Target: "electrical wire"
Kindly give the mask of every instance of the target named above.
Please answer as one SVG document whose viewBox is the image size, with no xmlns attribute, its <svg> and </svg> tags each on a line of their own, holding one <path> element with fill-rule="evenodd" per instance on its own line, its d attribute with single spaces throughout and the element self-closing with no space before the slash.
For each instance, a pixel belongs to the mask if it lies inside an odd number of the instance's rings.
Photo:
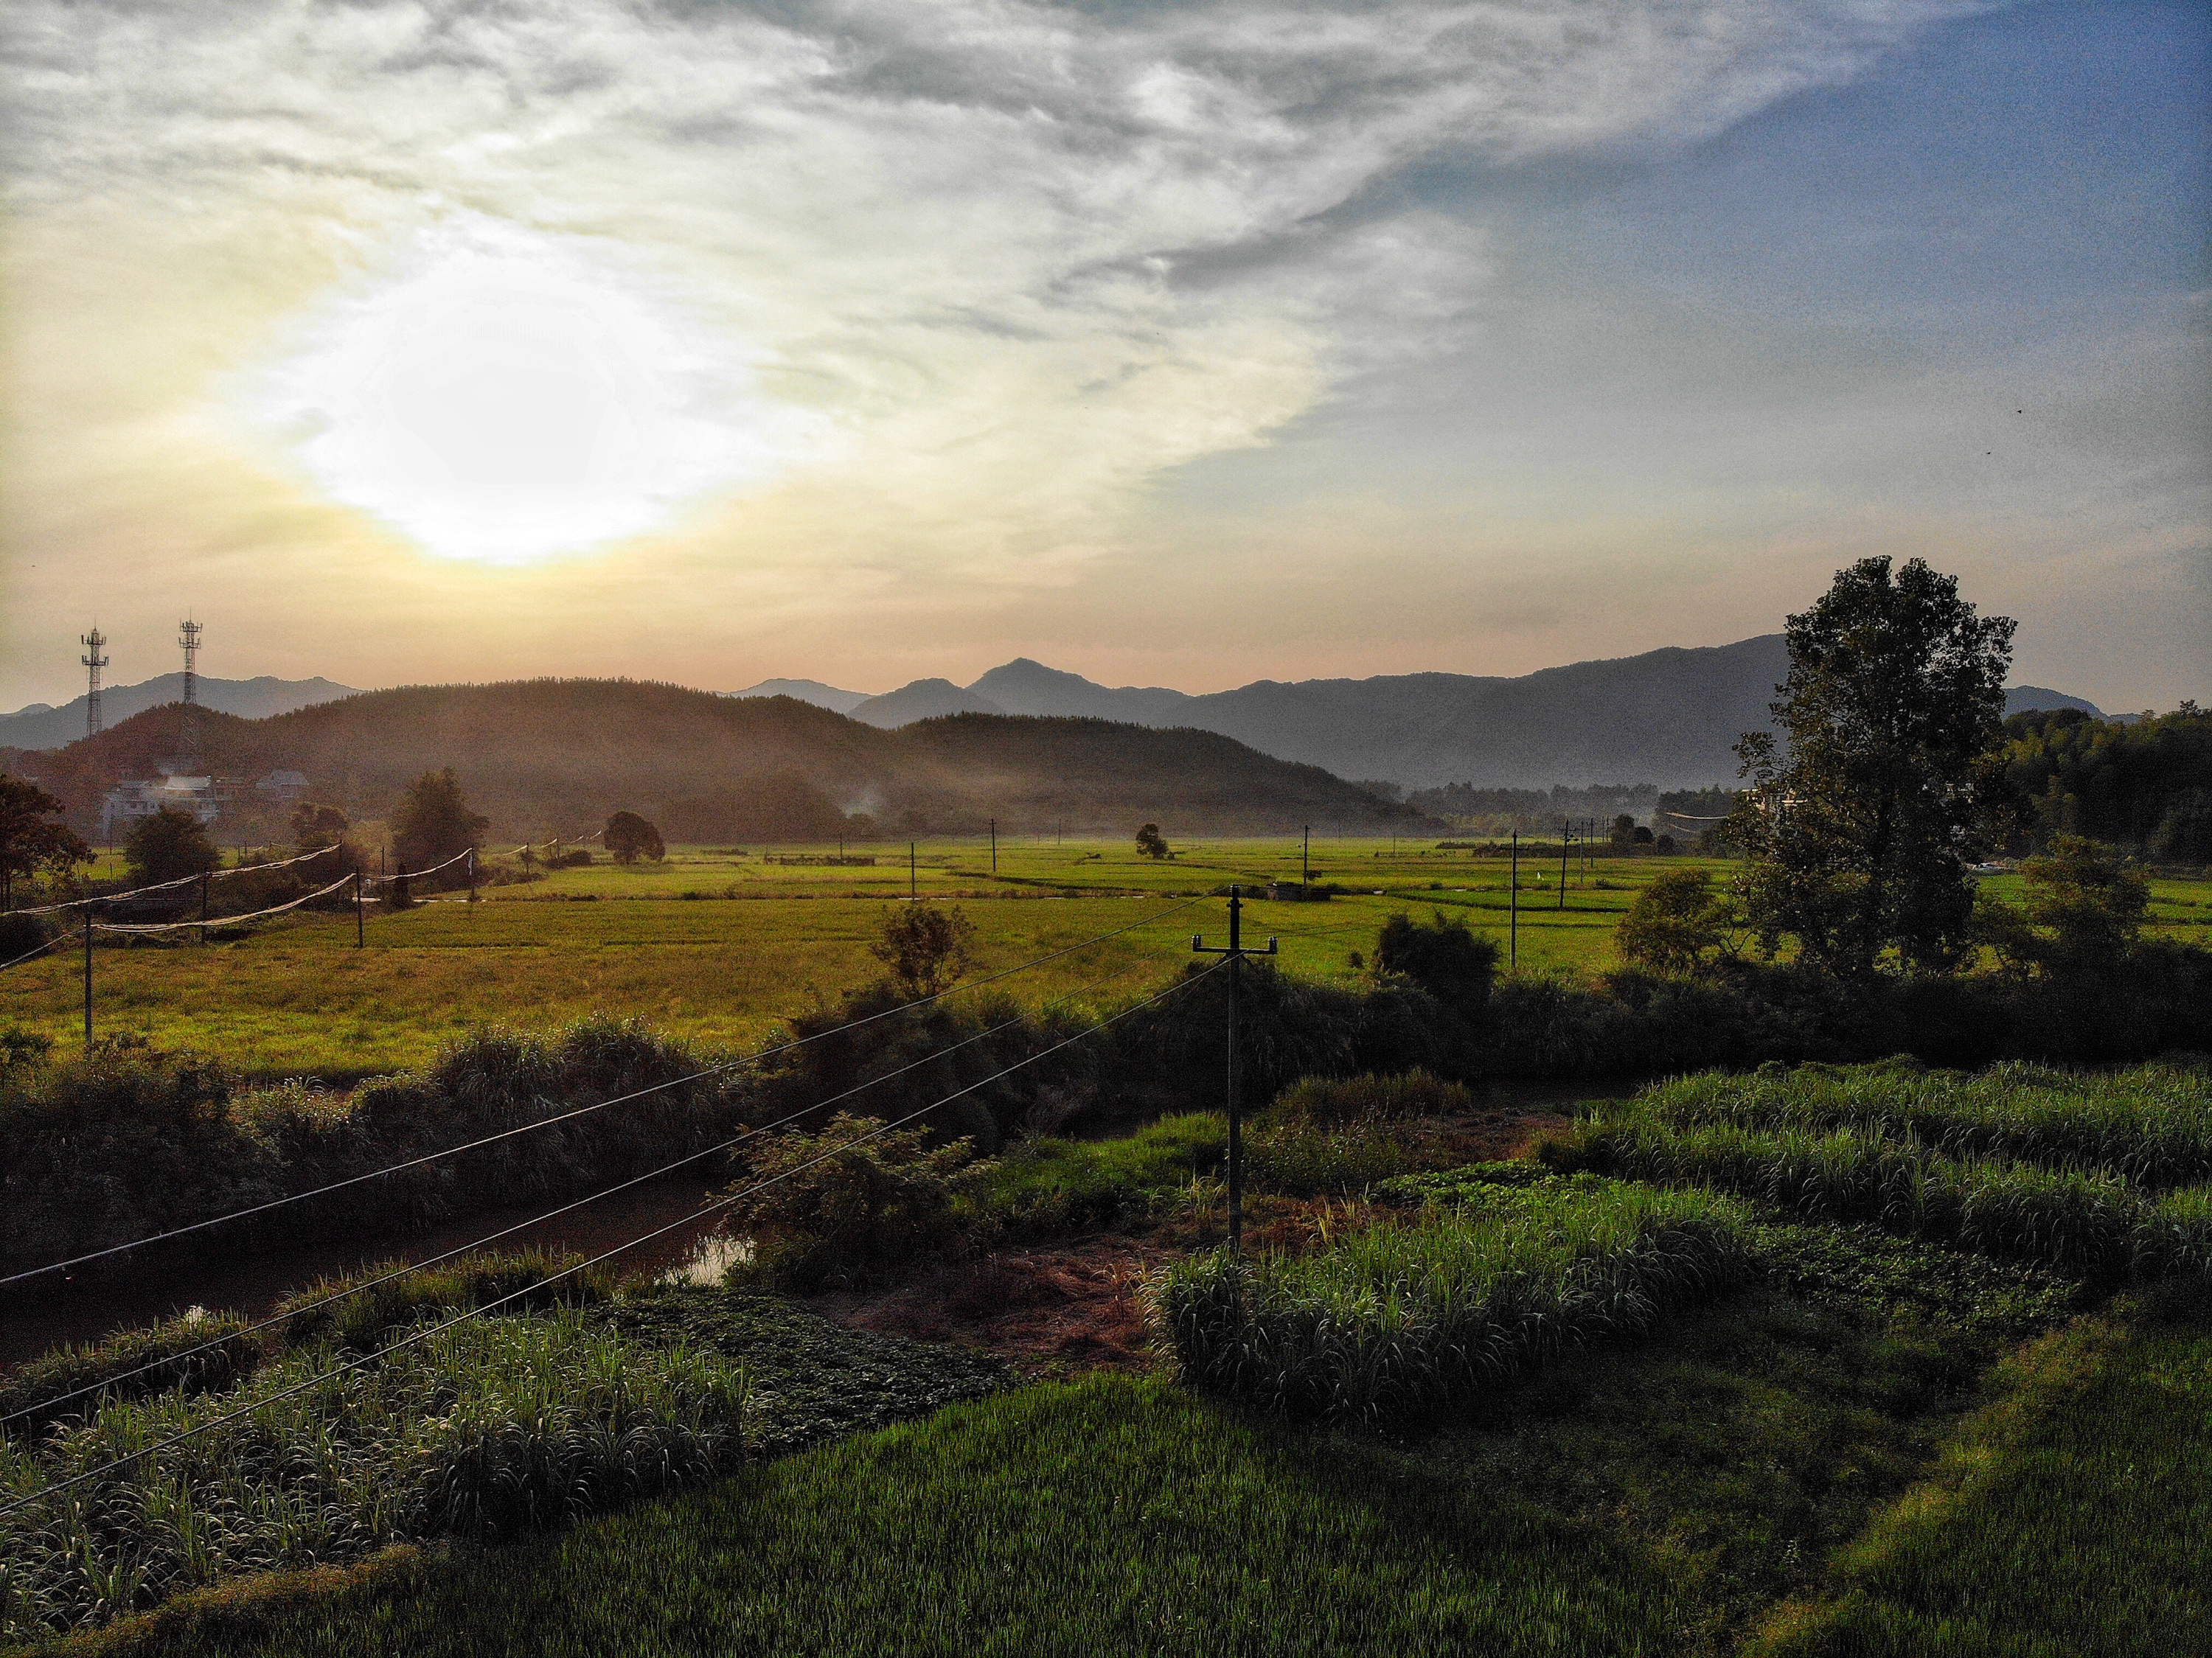
<svg viewBox="0 0 2212 1658">
<path fill-rule="evenodd" d="M 24 954 L 0 965 L 0 972 L 20 964 L 70 941 L 71 935 L 65 932 L 59 934 Z"/>
<path fill-rule="evenodd" d="M 810 1159 L 722 1197 L 700 1209 L 493 1301 L 485 1303 L 260 1400 L 207 1420 L 164 1441 L 150 1444 L 0 1506 L 0 1518 L 55 1495 L 330 1382 L 563 1279 L 575 1276 L 667 1233 L 691 1224 L 867 1141 L 892 1131 L 1104 1029 L 1119 1020 L 1192 987 L 1227 964 L 1226 958 L 1070 1037 L 939 1099 L 900 1119 L 884 1122 Z"/>
<path fill-rule="evenodd" d="M 323 847 L 288 859 L 259 864 L 212 870 L 120 892 L 94 895 L 45 906 L 7 912 L 18 914 L 42 914 L 90 904 L 113 902 L 185 886 L 204 880 L 226 879 L 240 874 L 287 867 L 339 850 L 334 846 Z"/>
<path fill-rule="evenodd" d="M 336 1181 L 87 1254 L 0 1277 L 0 1288 L 259 1214 L 501 1141 L 754 1064 L 816 1042 L 926 1006 L 954 994 L 979 988 L 1161 920 L 1201 900 L 1194 898 L 1122 926 L 994 975 L 805 1037 L 625 1094 Z"/>
<path fill-rule="evenodd" d="M 37 1414 L 164 1366 L 179 1363 L 234 1339 L 242 1338 L 472 1252 L 636 1186 L 670 1175 L 692 1163 L 726 1151 L 957 1052 L 1022 1022 L 1019 1015 L 835 1095 L 661 1166 L 448 1250 L 274 1315 L 244 1327 L 46 1400 L 0 1416 L 0 1424 Z M 1063 1003 L 1127 975 L 1138 963 L 1131 963 L 1090 983 L 1048 999 Z"/>
<path fill-rule="evenodd" d="M 94 921 L 91 925 L 94 931 L 114 933 L 144 934 L 171 932 L 197 927 L 227 926 L 290 911 L 351 884 L 356 878 L 348 875 L 324 888 L 279 905 L 243 914 L 167 923 L 112 923 Z"/>
</svg>

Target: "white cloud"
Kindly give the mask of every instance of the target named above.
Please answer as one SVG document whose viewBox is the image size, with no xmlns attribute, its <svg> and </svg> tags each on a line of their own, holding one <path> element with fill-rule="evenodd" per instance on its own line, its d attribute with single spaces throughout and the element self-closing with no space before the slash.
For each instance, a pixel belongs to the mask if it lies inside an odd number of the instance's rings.
<svg viewBox="0 0 2212 1658">
<path fill-rule="evenodd" d="M 1407 163 L 1443 152 L 1494 161 L 1678 145 L 1800 87 L 1847 76 L 1930 22 L 1972 7 L 1950 0 L 1300 5 L 1085 9 L 994 1 L 684 8 L 557 0 L 492 3 L 37 4 L 11 7 L 7 41 L 10 205 L 18 219 L 147 213 L 196 216 L 220 257 L 241 260 L 273 222 L 301 222 L 368 270 L 497 234 L 629 249 L 642 275 L 726 337 L 728 410 L 686 428 L 756 452 L 670 463 L 641 494 L 663 503 L 748 477 L 834 477 L 972 568 L 1080 550 L 1129 486 L 1194 457 L 1262 441 L 1360 364 L 1425 349 L 1468 312 L 1480 274 L 1479 230 L 1417 212 L 1328 217 Z M 333 486 L 330 433 L 301 440 L 299 459 Z M 332 489 L 436 545 L 422 516 Z M 836 440 L 794 446 L 795 410 Z M 583 540 L 645 527 L 616 512 Z M 301 326 L 271 317 L 264 356 Z M 279 396 L 301 402 L 297 362 Z"/>
</svg>

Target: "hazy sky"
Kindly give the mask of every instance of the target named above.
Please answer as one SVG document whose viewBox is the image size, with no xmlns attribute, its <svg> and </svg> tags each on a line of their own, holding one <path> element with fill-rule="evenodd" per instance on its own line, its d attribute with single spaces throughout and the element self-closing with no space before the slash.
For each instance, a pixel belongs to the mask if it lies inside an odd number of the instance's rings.
<svg viewBox="0 0 2212 1658">
<path fill-rule="evenodd" d="M 2212 698 L 2212 12 L 2200 3 L 1978 4 L 1949 0 L 1144 4 L 963 0 L 278 3 L 12 0 L 0 20 L 6 234 L 0 240 L 0 708 L 81 691 L 76 635 L 97 616 L 122 683 L 174 668 L 178 617 L 207 624 L 204 671 L 398 682 L 617 672 L 723 689 L 797 674 L 870 690 L 1029 655 L 1100 678 L 1209 689 L 1250 680 L 1435 669 L 1489 673 L 1772 631 L 1851 557 L 1925 555 L 2021 625 L 2016 675 L 2124 709 Z"/>
</svg>

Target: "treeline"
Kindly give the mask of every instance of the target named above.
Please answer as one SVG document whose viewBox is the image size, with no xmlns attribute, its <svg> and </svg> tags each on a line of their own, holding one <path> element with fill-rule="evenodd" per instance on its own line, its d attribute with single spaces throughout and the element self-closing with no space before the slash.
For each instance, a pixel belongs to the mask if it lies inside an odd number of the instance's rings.
<svg viewBox="0 0 2212 1658">
<path fill-rule="evenodd" d="M 2095 719 L 2078 710 L 2038 711 L 2016 715 L 2006 721 L 2008 776 L 2032 809 L 2032 840 L 2039 849 L 2061 835 L 2082 835 L 2118 845 L 2158 862 L 2212 864 L 2212 714 L 2186 701 L 2172 713 L 2127 724 Z"/>
</svg>

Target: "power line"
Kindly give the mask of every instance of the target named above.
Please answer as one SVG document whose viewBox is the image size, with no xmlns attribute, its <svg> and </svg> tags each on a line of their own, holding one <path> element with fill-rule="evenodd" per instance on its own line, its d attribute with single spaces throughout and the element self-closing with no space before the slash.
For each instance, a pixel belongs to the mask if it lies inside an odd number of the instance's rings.
<svg viewBox="0 0 2212 1658">
<path fill-rule="evenodd" d="M 326 886 L 282 904 L 242 914 L 167 923 L 125 923 L 91 922 L 92 930 L 113 933 L 142 934 L 171 932 L 197 927 L 225 926 L 290 911 L 353 884 L 354 877 L 349 874 Z"/>
<path fill-rule="evenodd" d="M 724 1151 L 957 1052 L 1022 1022 L 1018 1015 L 830 1096 L 661 1166 L 448 1250 L 279 1313 L 201 1344 L 0 1416 L 0 1424 L 32 1416 L 158 1369 L 191 1358 L 233 1339 L 246 1336 L 472 1252 L 645 1182 L 664 1177 L 692 1163 Z M 1050 1000 L 1061 1002 L 1123 976 L 1139 963 L 1133 963 Z"/>
<path fill-rule="evenodd" d="M 846 1033 L 1030 969 L 1170 915 L 1202 900 L 1194 898 L 1130 924 L 994 975 L 823 1031 L 626 1094 L 378 1169 L 228 1213 L 199 1220 L 148 1236 L 0 1278 L 0 1288 L 271 1211 L 552 1126 L 750 1065 L 833 1035 Z"/>
<path fill-rule="evenodd" d="M 336 845 L 319 848 L 287 859 L 253 865 L 209 871 L 118 892 L 93 895 L 44 906 L 12 910 L 6 913 L 16 914 L 43 914 L 87 905 L 112 902 L 170 890 L 209 879 L 224 879 L 246 873 L 287 867 L 340 850 Z"/>
<path fill-rule="evenodd" d="M 248 1405 L 210 1419 L 176 1435 L 51 1485 L 0 1507 L 0 1517 L 87 1482 L 339 1377 L 553 1284 L 588 1270 L 671 1231 L 694 1224 L 744 1199 L 951 1102 L 1102 1030 L 1119 1020 L 1195 985 L 1224 965 L 1225 962 L 1192 975 L 1064 1041 L 931 1102 L 902 1118 L 884 1123 L 812 1158 L 717 1199 L 699 1210 L 502 1297 L 464 1312 Z"/>
</svg>

